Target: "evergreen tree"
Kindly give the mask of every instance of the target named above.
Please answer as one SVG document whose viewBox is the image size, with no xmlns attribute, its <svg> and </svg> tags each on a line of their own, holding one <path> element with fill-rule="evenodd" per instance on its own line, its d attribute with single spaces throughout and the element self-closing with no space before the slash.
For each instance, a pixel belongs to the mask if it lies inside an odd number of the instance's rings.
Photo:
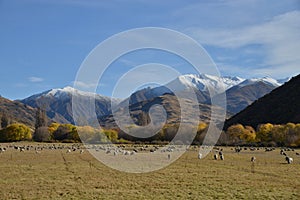
<svg viewBox="0 0 300 200">
<path fill-rule="evenodd" d="M 33 137 L 34 140 L 39 142 L 48 141 L 50 140 L 50 134 L 47 125 L 47 118 L 45 109 L 38 108 L 36 113 L 36 117 L 35 130 Z"/>
<path fill-rule="evenodd" d="M 9 120 L 6 114 L 4 112 L 2 113 L 1 122 L 1 127 L 2 129 L 6 128 L 9 124 Z"/>
<path fill-rule="evenodd" d="M 39 127 L 43 127 L 47 126 L 47 120 L 46 111 L 44 109 L 38 108 L 36 114 L 36 118 L 35 129 L 38 129 Z"/>
</svg>

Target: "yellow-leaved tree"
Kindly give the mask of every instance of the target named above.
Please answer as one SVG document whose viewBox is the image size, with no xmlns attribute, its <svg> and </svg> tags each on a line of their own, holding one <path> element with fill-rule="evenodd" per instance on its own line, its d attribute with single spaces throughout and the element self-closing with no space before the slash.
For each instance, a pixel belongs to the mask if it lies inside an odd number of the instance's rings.
<svg viewBox="0 0 300 200">
<path fill-rule="evenodd" d="M 5 128 L 0 131 L 0 141 L 5 142 L 19 141 L 26 140 L 31 140 L 32 138 L 32 134 L 30 128 L 23 124 L 18 123 L 14 123 L 9 125 Z"/>
<path fill-rule="evenodd" d="M 257 139 L 257 141 L 262 142 L 267 142 L 271 141 L 272 133 L 272 132 L 274 125 L 270 123 L 265 124 L 259 125 L 258 130 L 256 135 Z"/>
</svg>

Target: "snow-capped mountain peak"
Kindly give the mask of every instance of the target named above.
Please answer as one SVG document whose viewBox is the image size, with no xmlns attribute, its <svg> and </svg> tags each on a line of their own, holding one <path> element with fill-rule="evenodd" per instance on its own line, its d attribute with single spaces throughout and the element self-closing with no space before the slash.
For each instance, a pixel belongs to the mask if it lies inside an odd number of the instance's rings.
<svg viewBox="0 0 300 200">
<path fill-rule="evenodd" d="M 269 77 L 264 77 L 262 78 L 257 78 L 247 79 L 238 85 L 239 87 L 243 87 L 249 85 L 256 84 L 254 83 L 262 82 L 268 85 L 275 86 L 273 87 L 278 87 L 282 85 L 283 84 L 274 79 Z"/>
<path fill-rule="evenodd" d="M 184 75 L 180 76 L 176 79 L 167 84 L 166 86 L 171 89 L 180 90 L 191 88 L 196 88 L 201 91 L 207 91 L 208 89 L 209 88 L 215 90 L 219 90 L 221 89 L 226 90 L 244 81 L 245 79 L 238 77 L 228 77 L 230 76 L 225 77 L 221 77 L 205 74 L 196 75 L 194 74 L 186 74 L 188 75 Z"/>
<path fill-rule="evenodd" d="M 79 90 L 69 86 L 67 86 L 63 88 L 59 88 L 53 89 L 46 93 L 45 95 L 48 96 L 61 97 L 66 95 L 70 96 L 68 95 L 80 95 L 88 97 L 99 96 L 101 96 L 96 94 L 95 93 L 83 91 Z"/>
</svg>

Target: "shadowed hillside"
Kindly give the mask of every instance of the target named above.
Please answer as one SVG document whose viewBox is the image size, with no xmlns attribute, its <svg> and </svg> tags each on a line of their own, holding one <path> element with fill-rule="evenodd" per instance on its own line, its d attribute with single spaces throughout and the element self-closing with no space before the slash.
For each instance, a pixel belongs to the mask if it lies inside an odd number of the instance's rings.
<svg viewBox="0 0 300 200">
<path fill-rule="evenodd" d="M 270 93 L 259 99 L 249 106 L 244 110 L 234 116 L 225 122 L 225 128 L 227 128 L 231 125 L 239 123 L 245 125 L 249 125 L 256 128 L 260 124 L 267 123 L 278 124 L 282 124 L 290 122 L 296 123 L 300 123 L 300 75 L 298 75 L 285 84 L 277 88 Z"/>
<path fill-rule="evenodd" d="M 35 122 L 36 109 L 32 108 L 32 107 L 16 101 L 12 101 L 2 97 L 0 97 L 0 116 L 5 115 L 9 122 L 10 123 L 17 122 L 25 124 L 32 127 L 34 126 Z"/>
</svg>

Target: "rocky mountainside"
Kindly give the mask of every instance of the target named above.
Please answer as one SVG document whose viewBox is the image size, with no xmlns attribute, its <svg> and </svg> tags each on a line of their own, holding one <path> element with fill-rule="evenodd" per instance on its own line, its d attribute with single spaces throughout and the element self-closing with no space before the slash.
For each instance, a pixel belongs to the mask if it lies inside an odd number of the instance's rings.
<svg viewBox="0 0 300 200">
<path fill-rule="evenodd" d="M 0 98 L 0 116 L 1 118 L 4 114 L 10 123 L 17 122 L 22 123 L 31 127 L 34 127 L 35 121 L 36 111 L 37 113 L 36 109 L 29 106 L 20 102 L 14 101 L 1 97 Z"/>
<path fill-rule="evenodd" d="M 176 96 L 172 94 L 164 94 L 164 95 L 147 100 L 132 104 L 130 104 L 129 109 L 131 118 L 136 125 L 147 125 L 149 122 L 149 110 L 152 106 L 159 105 L 163 106 L 166 112 L 167 116 L 167 124 L 179 123 L 181 119 L 181 116 L 186 116 L 186 118 L 181 120 L 183 123 L 187 123 L 191 120 L 206 122 L 209 122 L 210 118 L 211 110 L 211 106 L 206 104 L 200 104 L 196 102 L 191 101 L 188 99 L 182 99 L 187 109 L 182 110 L 183 114 L 181 111 L 180 105 L 178 100 Z M 102 126 L 111 128 L 116 126 L 114 119 L 112 115 L 110 115 L 99 118 L 99 121 Z M 124 108 L 120 107 L 115 112 L 120 116 L 125 116 L 126 118 L 126 113 Z M 194 113 L 198 106 L 200 111 L 198 118 L 195 118 Z M 157 118 L 161 117 L 159 113 L 153 112 L 157 115 L 154 116 Z M 130 121 L 122 120 L 129 125 L 130 125 Z"/>
<path fill-rule="evenodd" d="M 248 106 L 256 100 L 260 98 L 269 93 L 280 85 L 278 82 L 274 82 L 274 84 L 270 83 L 271 82 L 266 82 L 260 79 L 256 79 L 255 82 L 253 79 L 252 81 L 246 80 L 243 82 L 231 88 L 226 91 L 227 103 L 227 109 L 229 113 L 235 114 L 239 112 Z"/>
<path fill-rule="evenodd" d="M 54 89 L 35 95 L 29 97 L 20 101 L 27 105 L 37 108 L 38 106 L 47 111 L 47 116 L 52 120 L 61 123 L 74 123 L 72 109 L 72 95 L 76 95 L 83 99 L 88 99 L 95 96 L 95 100 L 96 112 L 97 116 L 101 117 L 100 116 L 109 114 L 111 110 L 111 98 L 103 96 L 88 92 L 79 91 L 71 87 L 67 87 L 60 89 Z M 112 101 L 117 101 L 116 99 Z"/>
<path fill-rule="evenodd" d="M 244 125 L 249 125 L 256 128 L 259 124 L 268 123 L 278 124 L 282 124 L 290 122 L 299 123 L 300 121 L 300 74 L 283 85 L 275 89 L 270 93 L 259 99 L 242 111 L 225 122 L 225 128 L 229 127 L 230 125 L 240 123 Z"/>
<path fill-rule="evenodd" d="M 163 86 L 152 88 L 146 88 L 135 92 L 127 99 L 120 103 L 121 101 L 93 93 L 80 91 L 70 87 L 49 90 L 29 97 L 18 102 L 35 108 L 40 107 L 46 110 L 49 118 L 53 121 L 61 123 L 74 123 L 72 109 L 72 95 L 76 95 L 82 99 L 88 100 L 95 95 L 96 116 L 101 119 L 107 118 L 103 121 L 110 121 L 109 117 L 111 114 L 111 101 L 118 105 L 116 109 L 122 109 L 127 101 L 129 100 L 130 108 L 138 112 L 143 112 L 143 105 L 152 105 L 153 101 L 162 103 L 165 105 L 170 104 L 172 108 L 170 113 L 174 114 L 178 112 L 174 99 L 174 92 L 178 93 L 187 100 L 192 100 L 189 95 L 191 90 L 195 93 L 198 99 L 198 102 L 193 102 L 193 104 L 204 107 L 208 109 L 210 102 L 209 88 L 217 91 L 221 88 L 226 89 L 227 99 L 227 107 L 228 115 L 231 116 L 243 109 L 259 98 L 263 96 L 282 84 L 285 80 L 278 81 L 270 78 L 250 79 L 245 79 L 238 77 L 219 77 L 203 74 L 198 75 L 190 74 L 177 77 L 176 79 Z M 86 112 L 85 107 L 80 107 L 80 113 Z M 133 118 L 138 119 L 134 113 L 133 111 Z M 209 115 L 204 114 L 206 119 Z"/>
<path fill-rule="evenodd" d="M 181 96 L 185 96 L 189 100 L 189 94 L 190 90 L 194 91 L 197 97 L 199 103 L 206 104 L 210 104 L 210 99 L 209 88 L 214 91 L 220 91 L 225 90 L 227 98 L 227 107 L 228 113 L 235 114 L 245 108 L 253 102 L 259 98 L 270 92 L 274 89 L 280 86 L 284 80 L 277 81 L 277 80 L 268 77 L 252 79 L 245 79 L 238 77 L 219 77 L 203 74 L 199 75 L 189 74 L 180 76 L 174 80 L 164 86 L 157 87 L 153 88 L 147 88 L 137 91 L 131 95 L 130 99 L 130 103 L 133 104 L 143 101 L 150 100 L 156 97 L 166 94 L 173 94 L 173 92 L 180 93 Z"/>
</svg>

